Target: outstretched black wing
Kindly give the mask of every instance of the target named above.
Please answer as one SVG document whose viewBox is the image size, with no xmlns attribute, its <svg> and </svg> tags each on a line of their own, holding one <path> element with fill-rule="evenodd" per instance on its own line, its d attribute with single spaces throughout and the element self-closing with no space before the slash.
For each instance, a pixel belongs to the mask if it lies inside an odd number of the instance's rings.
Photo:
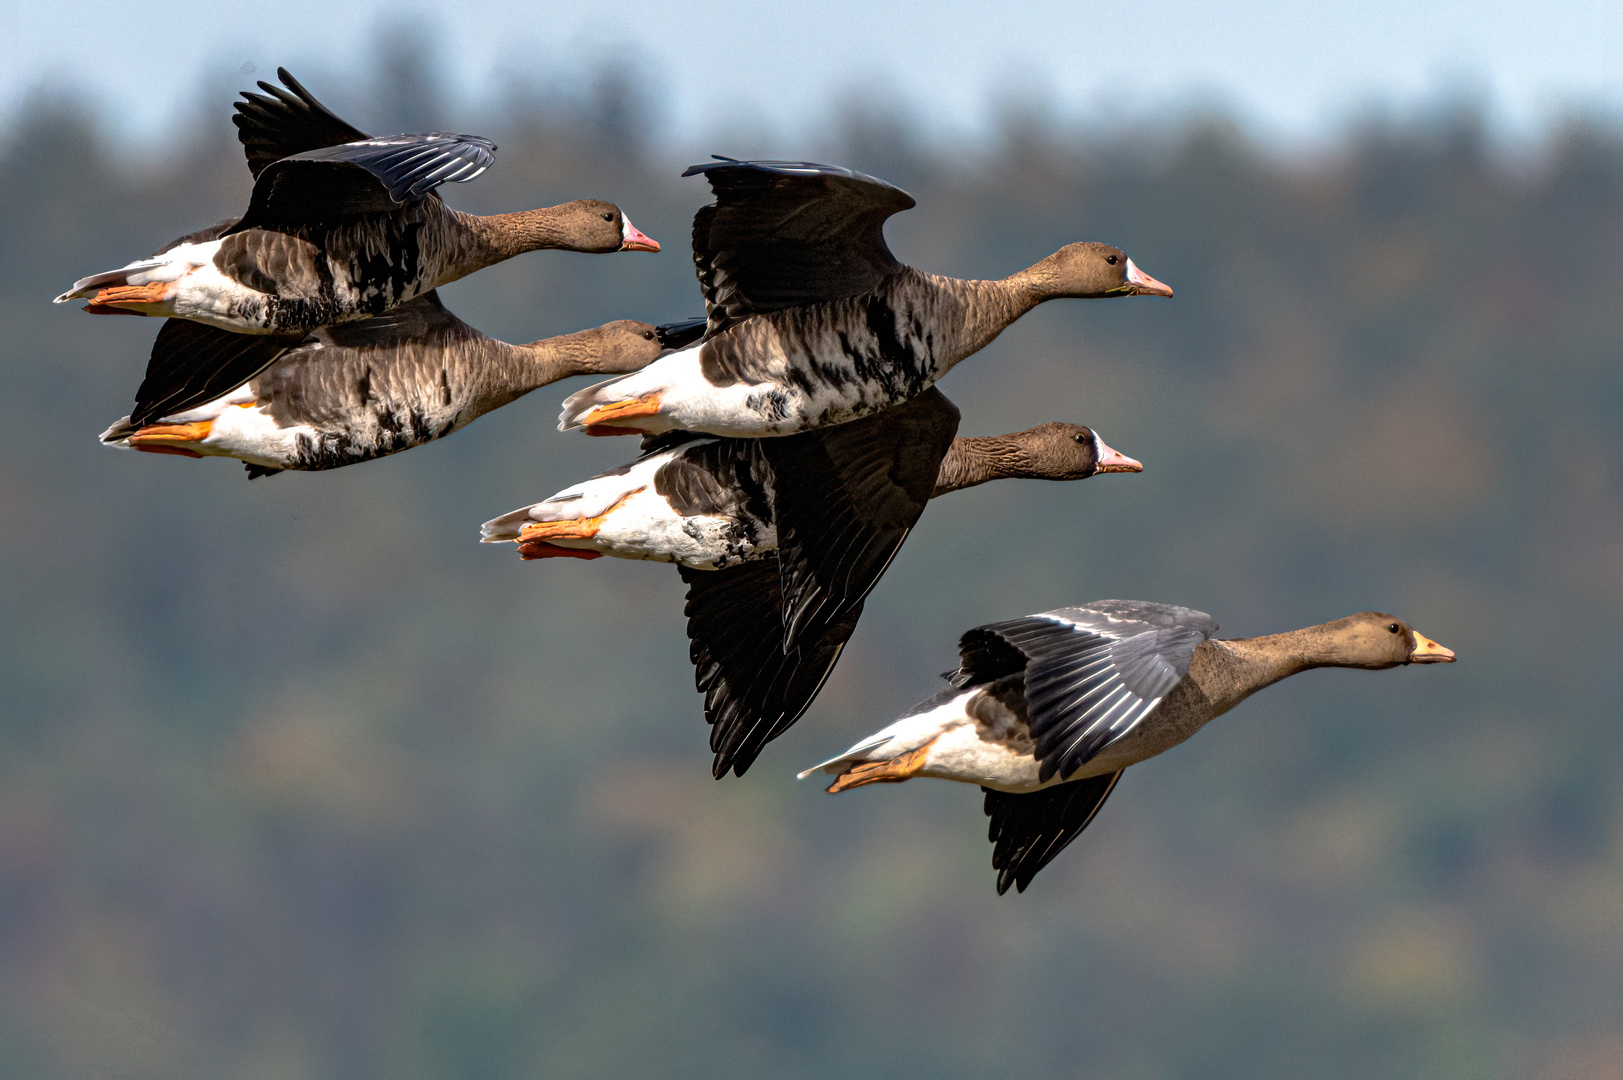
<svg viewBox="0 0 1623 1080">
<path fill-rule="evenodd" d="M 1031 793 L 1013 794 L 985 788 L 984 812 L 990 818 L 989 839 L 994 843 L 993 866 L 998 871 L 997 892 L 1002 896 L 1012 884 L 1022 893 L 1035 875 L 1089 825 L 1123 774 L 1119 771 L 1060 784 Z"/>
<path fill-rule="evenodd" d="M 1101 601 L 974 628 L 960 640 L 961 668 L 947 677 L 958 686 L 970 686 L 1022 670 L 1031 732 L 1040 766 L 1039 778 L 1067 777 L 1134 727 L 1187 672 L 1194 649 L 1218 629 L 1209 616 L 1186 608 L 1144 602 Z"/>
<path fill-rule="evenodd" d="M 262 81 L 257 84 L 264 94 L 243 91 L 241 95 L 244 100 L 235 104 L 233 117 L 251 172 L 256 179 L 273 162 L 317 149 L 366 140 L 369 136 L 336 116 L 283 68 L 278 67 L 277 75 L 287 89 Z"/>
<path fill-rule="evenodd" d="M 774 557 L 713 571 L 678 568 L 689 587 L 686 610 L 696 688 L 705 694 L 705 716 L 712 727 L 710 745 L 715 755 L 712 774 L 718 778 L 730 771 L 742 777 L 767 743 L 791 727 L 814 702 L 860 618 L 862 602 L 849 607 L 833 625 L 821 627 L 787 651 L 782 646 L 782 606 L 778 560 Z"/>
<path fill-rule="evenodd" d="M 690 167 L 683 175 L 705 174 L 717 200 L 696 213 L 693 234 L 694 257 L 707 308 L 711 334 L 747 316 L 869 292 L 903 268 L 886 246 L 882 227 L 888 216 L 916 205 L 911 196 L 888 183 L 847 169 L 805 162 L 719 160 Z"/>
<path fill-rule="evenodd" d="M 310 150 L 266 164 L 258 176 L 248 210 L 236 229 L 288 227 L 327 221 L 340 216 L 393 210 L 427 195 L 441 183 L 469 181 L 481 173 L 494 161 L 495 145 L 482 137 L 450 133 L 426 133 L 384 137 Z"/>
<path fill-rule="evenodd" d="M 777 527 L 782 586 L 784 648 L 791 648 L 806 632 L 833 625 L 873 588 L 922 512 L 933 491 L 941 463 L 956 433 L 960 412 L 933 387 L 900 406 L 857 421 L 791 436 L 761 440 L 761 452 L 773 471 L 773 508 Z"/>
</svg>

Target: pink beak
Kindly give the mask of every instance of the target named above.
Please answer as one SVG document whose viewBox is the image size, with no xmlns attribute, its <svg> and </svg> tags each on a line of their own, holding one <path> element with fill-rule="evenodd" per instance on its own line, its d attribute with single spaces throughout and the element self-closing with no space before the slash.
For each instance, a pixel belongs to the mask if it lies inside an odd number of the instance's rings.
<svg viewBox="0 0 1623 1080">
<path fill-rule="evenodd" d="M 640 251 L 657 252 L 661 250 L 659 243 L 641 232 L 630 221 L 628 217 L 622 216 L 622 243 L 619 251 Z"/>
<path fill-rule="evenodd" d="M 1173 290 L 1168 286 L 1160 282 L 1141 271 L 1129 257 L 1127 261 L 1126 281 L 1133 287 L 1131 291 L 1136 294 L 1164 296 L 1169 298 L 1173 296 Z"/>
<path fill-rule="evenodd" d="M 1140 462 L 1124 455 L 1105 444 L 1095 435 L 1097 447 L 1097 458 L 1096 473 L 1125 472 L 1143 472 L 1143 467 Z"/>
</svg>

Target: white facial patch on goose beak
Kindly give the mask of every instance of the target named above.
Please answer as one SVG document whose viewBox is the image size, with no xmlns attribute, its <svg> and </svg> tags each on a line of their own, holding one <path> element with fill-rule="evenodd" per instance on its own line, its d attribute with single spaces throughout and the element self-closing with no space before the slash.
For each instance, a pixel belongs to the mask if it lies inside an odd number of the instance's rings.
<svg viewBox="0 0 1623 1080">
<path fill-rule="evenodd" d="M 1129 257 L 1126 264 L 1126 280 L 1135 294 L 1164 296 L 1169 298 L 1173 296 L 1173 290 L 1168 286 L 1160 282 L 1141 271 Z"/>
<path fill-rule="evenodd" d="M 1096 457 L 1096 473 L 1123 472 L 1140 472 L 1144 469 L 1141 463 L 1124 455 L 1105 444 L 1095 431 L 1093 438 Z"/>
<path fill-rule="evenodd" d="M 645 235 L 632 224 L 628 217 L 622 214 L 622 242 L 620 250 L 625 251 L 638 251 L 659 252 L 661 248 L 658 242 Z"/>
</svg>

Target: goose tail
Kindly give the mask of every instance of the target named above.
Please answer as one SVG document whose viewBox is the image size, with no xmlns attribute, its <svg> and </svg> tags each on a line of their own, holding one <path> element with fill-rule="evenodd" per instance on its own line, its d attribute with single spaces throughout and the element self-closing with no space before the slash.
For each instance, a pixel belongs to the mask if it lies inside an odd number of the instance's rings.
<svg viewBox="0 0 1623 1080">
<path fill-rule="evenodd" d="M 154 269 L 169 261 L 165 255 L 138 261 L 118 269 L 92 275 L 75 281 L 71 288 L 53 299 L 53 303 L 63 303 L 80 298 L 90 298 L 107 287 L 126 287 L 132 284 L 129 278 Z"/>
<path fill-rule="evenodd" d="M 564 400 L 559 425 L 559 431 L 573 430 L 587 425 L 589 416 L 597 411 L 619 403 L 623 396 L 617 389 L 630 375 L 622 375 L 589 386 L 571 395 Z"/>
<path fill-rule="evenodd" d="M 138 430 L 138 426 L 132 423 L 130 415 L 124 415 L 97 437 L 102 444 L 127 449 L 133 449 L 127 439 Z"/>
<path fill-rule="evenodd" d="M 891 741 L 895 736 L 888 734 L 872 736 L 833 758 L 798 773 L 796 779 L 805 779 L 820 771 L 834 775 L 844 773 L 850 766 L 867 762 L 869 753 Z"/>
<path fill-rule="evenodd" d="M 564 431 L 581 428 L 589 435 L 615 435 L 658 434 L 673 428 L 669 418 L 662 415 L 664 396 L 657 379 L 637 378 L 648 374 L 648 368 L 588 387 L 565 400 L 559 428 Z M 646 389 L 651 384 L 656 388 Z"/>
<path fill-rule="evenodd" d="M 526 506 L 485 522 L 480 526 L 480 543 L 492 543 L 517 542 L 523 527 L 532 521 L 531 515 L 532 507 Z"/>
</svg>

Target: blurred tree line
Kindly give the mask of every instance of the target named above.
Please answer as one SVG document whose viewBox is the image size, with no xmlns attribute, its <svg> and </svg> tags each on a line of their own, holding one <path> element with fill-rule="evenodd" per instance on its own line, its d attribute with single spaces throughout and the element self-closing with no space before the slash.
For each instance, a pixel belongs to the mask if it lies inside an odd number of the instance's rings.
<svg viewBox="0 0 1623 1080">
<path fill-rule="evenodd" d="M 1045 305 L 944 381 L 972 435 L 1060 419 L 1092 424 L 1147 471 L 1074 485 L 996 484 L 936 504 L 878 590 L 840 669 L 814 710 L 741 780 L 712 782 L 674 571 L 612 560 L 531 564 L 476 541 L 478 522 L 629 458 L 630 442 L 559 436 L 552 386 L 438 444 L 352 469 L 247 482 L 237 464 L 109 452 L 94 436 L 127 409 L 157 323 L 87 318 L 47 301 L 68 283 L 243 207 L 250 185 L 228 121 L 227 88 L 209 98 L 197 128 L 143 156 L 114 147 L 100 113 L 64 100 L 38 100 L 10 123 L 0 155 L 0 560 L 0 1039 L 7 1076 L 160 1078 L 855 1077 L 1617 1078 L 1623 1057 L 1623 800 L 1617 783 L 1623 623 L 1623 135 L 1594 120 L 1553 129 L 1541 154 L 1503 159 L 1472 109 L 1353 128 L 1332 155 L 1271 154 L 1219 117 L 1143 131 L 1077 132 L 1034 111 L 979 148 L 928 144 L 904 115 L 857 109 L 811 146 L 748 132 L 700 151 L 830 160 L 892 179 L 920 200 L 889 232 L 903 261 L 956 276 L 1004 276 L 1074 239 L 1109 240 L 1177 290 L 1176 300 Z M 1094 826 L 1022 896 L 995 897 L 978 791 L 926 781 L 829 798 L 791 776 L 930 693 L 960 630 L 980 622 L 1111 595 L 1208 609 L 1232 637 L 1274 632 L 1373 607 L 1399 614 L 1462 655 L 1448 670 L 1312 673 L 1261 694 L 1183 748 L 1133 769 Z M 300 76 L 341 115 L 371 132 L 438 128 L 491 134 L 499 164 L 448 201 L 483 213 L 601 196 L 666 245 L 660 257 L 530 254 L 445 289 L 447 306 L 487 333 L 523 341 L 627 316 L 660 322 L 700 313 L 685 237 L 707 190 L 653 134 L 652 91 L 610 70 L 575 87 L 518 89 L 486 115 L 459 115 L 433 92 L 432 61 L 409 34 L 385 40 L 371 85 Z"/>
</svg>

